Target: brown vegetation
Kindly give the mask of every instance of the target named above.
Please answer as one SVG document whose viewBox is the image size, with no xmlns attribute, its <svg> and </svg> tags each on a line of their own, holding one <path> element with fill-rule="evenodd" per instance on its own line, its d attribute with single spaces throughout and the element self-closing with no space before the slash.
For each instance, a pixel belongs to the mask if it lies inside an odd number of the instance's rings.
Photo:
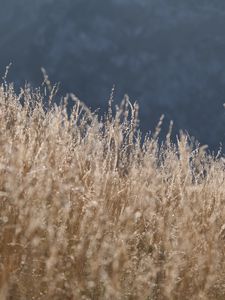
<svg viewBox="0 0 225 300">
<path fill-rule="evenodd" d="M 223 157 L 208 155 L 203 147 L 193 146 L 186 135 L 181 135 L 176 146 L 171 142 L 169 134 L 163 145 L 159 146 L 157 139 L 159 126 L 152 137 L 146 137 L 143 144 L 137 129 L 137 105 L 131 105 L 128 99 L 124 100 L 113 116 L 110 102 L 108 115 L 102 121 L 72 95 L 74 106 L 69 118 L 67 108 L 67 96 L 58 107 L 52 102 L 54 92 L 48 96 L 49 102 L 46 108 L 43 99 L 50 92 L 45 88 L 32 91 L 29 87 L 23 88 L 18 96 L 14 91 L 13 87 L 4 83 L 0 88 L 0 299 L 60 299 L 156 299 L 225 299 L 225 166 Z"/>
</svg>

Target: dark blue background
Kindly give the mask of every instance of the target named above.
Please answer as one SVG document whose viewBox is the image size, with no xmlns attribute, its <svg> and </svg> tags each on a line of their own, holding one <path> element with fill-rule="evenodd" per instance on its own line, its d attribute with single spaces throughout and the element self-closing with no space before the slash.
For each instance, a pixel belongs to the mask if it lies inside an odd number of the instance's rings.
<svg viewBox="0 0 225 300">
<path fill-rule="evenodd" d="M 101 107 L 103 112 L 106 107 L 112 86 L 116 84 L 115 102 L 119 102 L 127 92 L 132 101 L 137 100 L 140 105 L 141 126 L 144 131 L 153 129 L 162 113 L 165 114 L 164 132 L 166 132 L 170 118 L 175 122 L 174 135 L 181 129 L 186 130 L 203 144 L 207 144 L 213 149 L 218 149 L 220 142 L 225 142 L 225 119 L 223 105 L 225 101 L 225 1 L 198 0 L 74 0 L 0 0 L 0 73 L 4 74 L 5 66 L 13 62 L 8 80 L 13 80 L 18 86 L 28 81 L 37 86 L 42 82 L 41 66 L 45 68 L 53 82 L 61 82 L 61 92 L 73 92 L 94 109 Z"/>
</svg>

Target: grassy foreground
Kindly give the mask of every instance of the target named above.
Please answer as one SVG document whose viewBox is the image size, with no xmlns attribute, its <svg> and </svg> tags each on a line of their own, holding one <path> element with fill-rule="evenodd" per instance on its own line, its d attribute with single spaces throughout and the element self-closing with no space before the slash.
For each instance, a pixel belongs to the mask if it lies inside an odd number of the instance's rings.
<svg viewBox="0 0 225 300">
<path fill-rule="evenodd" d="M 225 163 L 222 157 L 214 157 L 206 153 L 204 147 L 192 146 L 187 136 L 181 135 L 176 146 L 172 144 L 169 133 L 163 145 L 159 146 L 157 139 L 159 126 L 152 137 L 146 137 L 143 144 L 137 129 L 137 104 L 132 106 L 126 98 L 112 116 L 110 99 L 108 115 L 102 120 L 71 95 L 74 105 L 69 119 L 67 111 L 67 98 L 58 106 L 53 104 L 54 91 L 22 89 L 19 95 L 14 92 L 13 87 L 5 83 L 0 88 L 0 300 L 18 299 L 84 299 L 139 299 L 143 300 L 160 299 L 225 299 Z"/>
</svg>

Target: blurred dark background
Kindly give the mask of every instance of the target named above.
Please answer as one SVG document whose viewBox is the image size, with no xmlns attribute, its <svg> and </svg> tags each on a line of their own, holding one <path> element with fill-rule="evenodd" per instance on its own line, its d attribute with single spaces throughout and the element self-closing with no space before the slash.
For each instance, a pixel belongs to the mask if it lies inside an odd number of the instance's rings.
<svg viewBox="0 0 225 300">
<path fill-rule="evenodd" d="M 170 119 L 175 120 L 174 135 L 181 129 L 186 130 L 203 144 L 208 144 L 211 149 L 218 150 L 220 142 L 225 143 L 225 112 L 223 106 L 225 99 L 225 2 L 220 0 L 79 0 L 0 0 L 0 75 L 4 74 L 6 66 L 12 61 L 9 79 L 19 86 L 28 81 L 37 87 L 43 80 L 41 67 L 45 68 L 52 82 L 61 82 L 60 93 L 72 92 L 93 109 L 100 107 L 102 112 L 106 108 L 112 85 L 116 86 L 114 98 L 115 102 L 120 102 L 126 93 L 130 96 L 131 101 L 137 100 L 140 105 L 140 124 L 143 131 L 152 130 L 156 125 L 161 114 L 165 113 L 164 132 L 166 133 Z"/>
</svg>

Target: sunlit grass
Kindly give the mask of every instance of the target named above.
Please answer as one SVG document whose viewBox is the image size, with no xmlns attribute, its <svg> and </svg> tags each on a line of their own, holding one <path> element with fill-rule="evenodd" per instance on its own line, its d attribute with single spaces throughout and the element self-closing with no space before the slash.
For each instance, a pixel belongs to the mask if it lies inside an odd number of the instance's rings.
<svg viewBox="0 0 225 300">
<path fill-rule="evenodd" d="M 23 88 L 18 96 L 14 91 L 12 86 L 5 83 L 0 87 L 0 288 L 0 299 L 145 299 L 225 299 L 225 165 L 222 156 L 215 157 L 206 153 L 204 147 L 193 146 L 186 135 L 181 135 L 176 145 L 171 142 L 169 134 L 160 147 L 157 139 L 160 126 L 156 127 L 156 133 L 151 137 L 146 137 L 144 141 L 137 129 L 138 105 L 131 105 L 127 96 L 113 115 L 110 101 L 108 114 L 102 121 L 83 104 L 72 95 L 73 109 L 68 118 L 67 103 L 67 96 L 58 107 L 54 102 L 54 94 L 45 87 L 32 91 L 29 87 Z"/>
</svg>

